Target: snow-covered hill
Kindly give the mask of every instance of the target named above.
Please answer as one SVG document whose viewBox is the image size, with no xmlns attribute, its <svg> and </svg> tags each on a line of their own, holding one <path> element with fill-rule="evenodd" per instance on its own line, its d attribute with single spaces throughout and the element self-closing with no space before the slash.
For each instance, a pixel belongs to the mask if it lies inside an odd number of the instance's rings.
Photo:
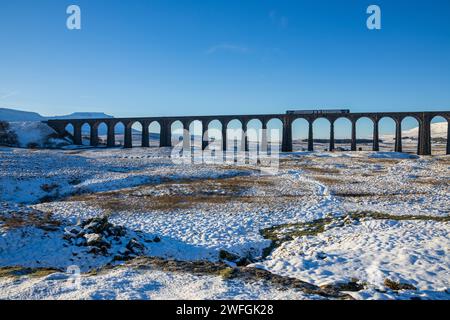
<svg viewBox="0 0 450 320">
<path fill-rule="evenodd" d="M 101 112 L 76 112 L 68 115 L 54 116 L 48 116 L 50 117 L 43 116 L 38 113 L 5 108 L 0 108 L 0 121 L 16 122 L 25 121 L 44 121 L 50 119 L 84 119 L 88 118 L 91 119 L 110 118 L 114 117 Z"/>
<path fill-rule="evenodd" d="M 441 138 L 446 139 L 447 137 L 447 122 L 438 122 L 436 123 L 432 123 L 431 126 L 431 135 L 433 139 Z M 417 127 L 410 129 L 406 130 L 402 130 L 402 139 L 411 138 L 412 140 L 416 140 L 418 136 L 418 127 Z M 384 134 L 386 135 L 381 135 L 380 138 L 387 141 L 392 140 L 395 138 L 395 134 Z"/>
<path fill-rule="evenodd" d="M 431 134 L 433 138 L 446 138 L 447 136 L 447 122 L 440 122 L 436 123 L 432 123 L 431 126 Z M 403 131 L 402 132 L 402 136 L 405 137 L 417 137 L 418 133 L 418 127 L 409 130 Z"/>
<path fill-rule="evenodd" d="M 114 117 L 101 112 L 76 112 L 71 114 L 67 115 L 48 117 L 46 118 L 48 119 L 99 119 L 112 118 Z"/>
<path fill-rule="evenodd" d="M 17 121 L 44 121 L 46 118 L 37 113 L 33 112 L 23 111 L 11 109 L 4 108 L 0 108 L 0 121 L 6 121 L 10 122 Z"/>
<path fill-rule="evenodd" d="M 5 108 L 0 108 L 0 121 L 4 121 L 9 123 L 9 131 L 17 137 L 17 147 L 58 147 L 70 144 L 72 142 L 63 137 L 59 137 L 57 133 L 51 128 L 42 122 L 49 119 L 66 119 L 89 118 L 112 118 L 112 116 L 98 112 L 78 112 L 67 115 L 46 117 L 34 112 L 23 111 Z"/>
<path fill-rule="evenodd" d="M 17 138 L 17 143 L 15 144 L 19 147 L 28 148 L 58 148 L 64 146 L 70 145 L 72 141 L 66 137 L 63 137 L 57 134 L 52 128 L 48 126 L 44 123 L 36 121 L 22 121 L 18 122 L 9 122 L 9 130 L 14 133 Z"/>
</svg>

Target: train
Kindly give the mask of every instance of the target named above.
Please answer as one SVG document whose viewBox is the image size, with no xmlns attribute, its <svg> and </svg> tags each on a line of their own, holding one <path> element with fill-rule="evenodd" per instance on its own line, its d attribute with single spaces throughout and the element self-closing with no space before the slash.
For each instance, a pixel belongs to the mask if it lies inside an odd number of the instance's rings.
<svg viewBox="0 0 450 320">
<path fill-rule="evenodd" d="M 346 114 L 350 113 L 350 110 L 346 109 L 339 109 L 341 110 L 335 109 L 330 109 L 326 110 L 289 110 L 285 113 L 289 115 L 302 114 L 315 114 L 313 115 L 322 114 Z"/>
</svg>

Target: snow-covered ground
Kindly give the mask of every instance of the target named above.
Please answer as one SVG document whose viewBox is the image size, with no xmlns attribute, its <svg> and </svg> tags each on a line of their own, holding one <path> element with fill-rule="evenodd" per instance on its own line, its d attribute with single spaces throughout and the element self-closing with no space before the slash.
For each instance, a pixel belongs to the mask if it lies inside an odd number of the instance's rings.
<svg viewBox="0 0 450 320">
<path fill-rule="evenodd" d="M 112 257 L 88 254 L 86 248 L 70 245 L 63 239 L 64 229 L 80 220 L 108 215 L 110 222 L 149 238 L 159 237 L 160 241 L 145 243 L 147 255 L 171 260 L 220 262 L 222 251 L 252 260 L 249 266 L 267 270 L 277 275 L 296 278 L 318 286 L 358 280 L 363 289 L 349 294 L 358 299 L 395 299 L 415 297 L 442 299 L 450 299 L 449 223 L 447 219 L 450 209 L 448 156 L 420 157 L 400 153 L 366 152 L 307 153 L 303 152 L 282 155 L 279 172 L 274 175 L 263 175 L 257 168 L 249 166 L 174 164 L 169 157 L 171 149 L 159 148 L 60 150 L 30 150 L 3 148 L 0 152 L 0 290 L 0 298 L 90 299 L 139 298 L 162 299 L 218 299 L 222 298 L 301 299 L 324 298 L 288 287 L 281 290 L 265 282 L 250 282 L 239 279 L 223 279 L 216 274 L 200 275 L 160 270 L 138 270 L 129 265 L 104 270 L 98 274 L 84 273 L 81 277 L 81 288 L 67 287 L 67 276 L 52 274 L 40 277 L 27 276 L 1 277 L 1 267 L 17 266 L 64 269 L 74 264 L 84 272 L 103 267 Z M 271 245 L 271 241 L 262 235 L 261 230 L 285 224 L 287 229 L 322 218 L 333 219 L 355 213 L 371 212 L 392 215 L 392 219 L 367 218 L 340 225 L 331 225 L 315 235 L 301 235 L 286 240 L 265 258 L 262 251 Z M 62 225 L 53 232 L 32 224 L 11 227 L 11 213 L 48 214 Z M 390 290 L 385 283 L 386 279 L 415 286 L 416 290 Z"/>
</svg>

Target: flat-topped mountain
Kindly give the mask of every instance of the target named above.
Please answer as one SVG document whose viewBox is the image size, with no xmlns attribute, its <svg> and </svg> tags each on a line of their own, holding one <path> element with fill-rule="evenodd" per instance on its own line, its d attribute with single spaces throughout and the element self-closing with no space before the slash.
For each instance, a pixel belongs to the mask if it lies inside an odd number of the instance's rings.
<svg viewBox="0 0 450 320">
<path fill-rule="evenodd" d="M 114 117 L 101 112 L 75 112 L 71 114 L 67 115 L 53 116 L 43 116 L 38 113 L 34 112 L 24 111 L 6 108 L 0 108 L 0 121 L 16 122 L 29 121 L 43 121 L 51 119 L 85 119 L 110 118 Z"/>
</svg>

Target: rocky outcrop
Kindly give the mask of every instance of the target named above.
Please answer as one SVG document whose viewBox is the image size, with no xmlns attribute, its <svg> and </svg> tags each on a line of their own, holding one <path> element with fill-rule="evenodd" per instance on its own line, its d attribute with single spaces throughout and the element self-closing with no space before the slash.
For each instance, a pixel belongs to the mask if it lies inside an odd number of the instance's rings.
<svg viewBox="0 0 450 320">
<path fill-rule="evenodd" d="M 149 253 L 144 243 L 148 242 L 159 242 L 160 240 L 157 236 L 150 239 L 140 232 L 131 231 L 122 226 L 116 226 L 109 222 L 107 217 L 100 218 L 92 218 L 78 223 L 74 226 L 70 226 L 65 228 L 64 238 L 73 245 L 88 247 L 89 253 L 93 254 L 112 255 L 114 261 L 123 261 L 132 259 Z"/>
<path fill-rule="evenodd" d="M 9 123 L 4 121 L 0 121 L 0 145 L 7 146 L 16 146 L 18 142 L 17 137 L 17 136 L 10 128 L 10 127 Z"/>
</svg>

